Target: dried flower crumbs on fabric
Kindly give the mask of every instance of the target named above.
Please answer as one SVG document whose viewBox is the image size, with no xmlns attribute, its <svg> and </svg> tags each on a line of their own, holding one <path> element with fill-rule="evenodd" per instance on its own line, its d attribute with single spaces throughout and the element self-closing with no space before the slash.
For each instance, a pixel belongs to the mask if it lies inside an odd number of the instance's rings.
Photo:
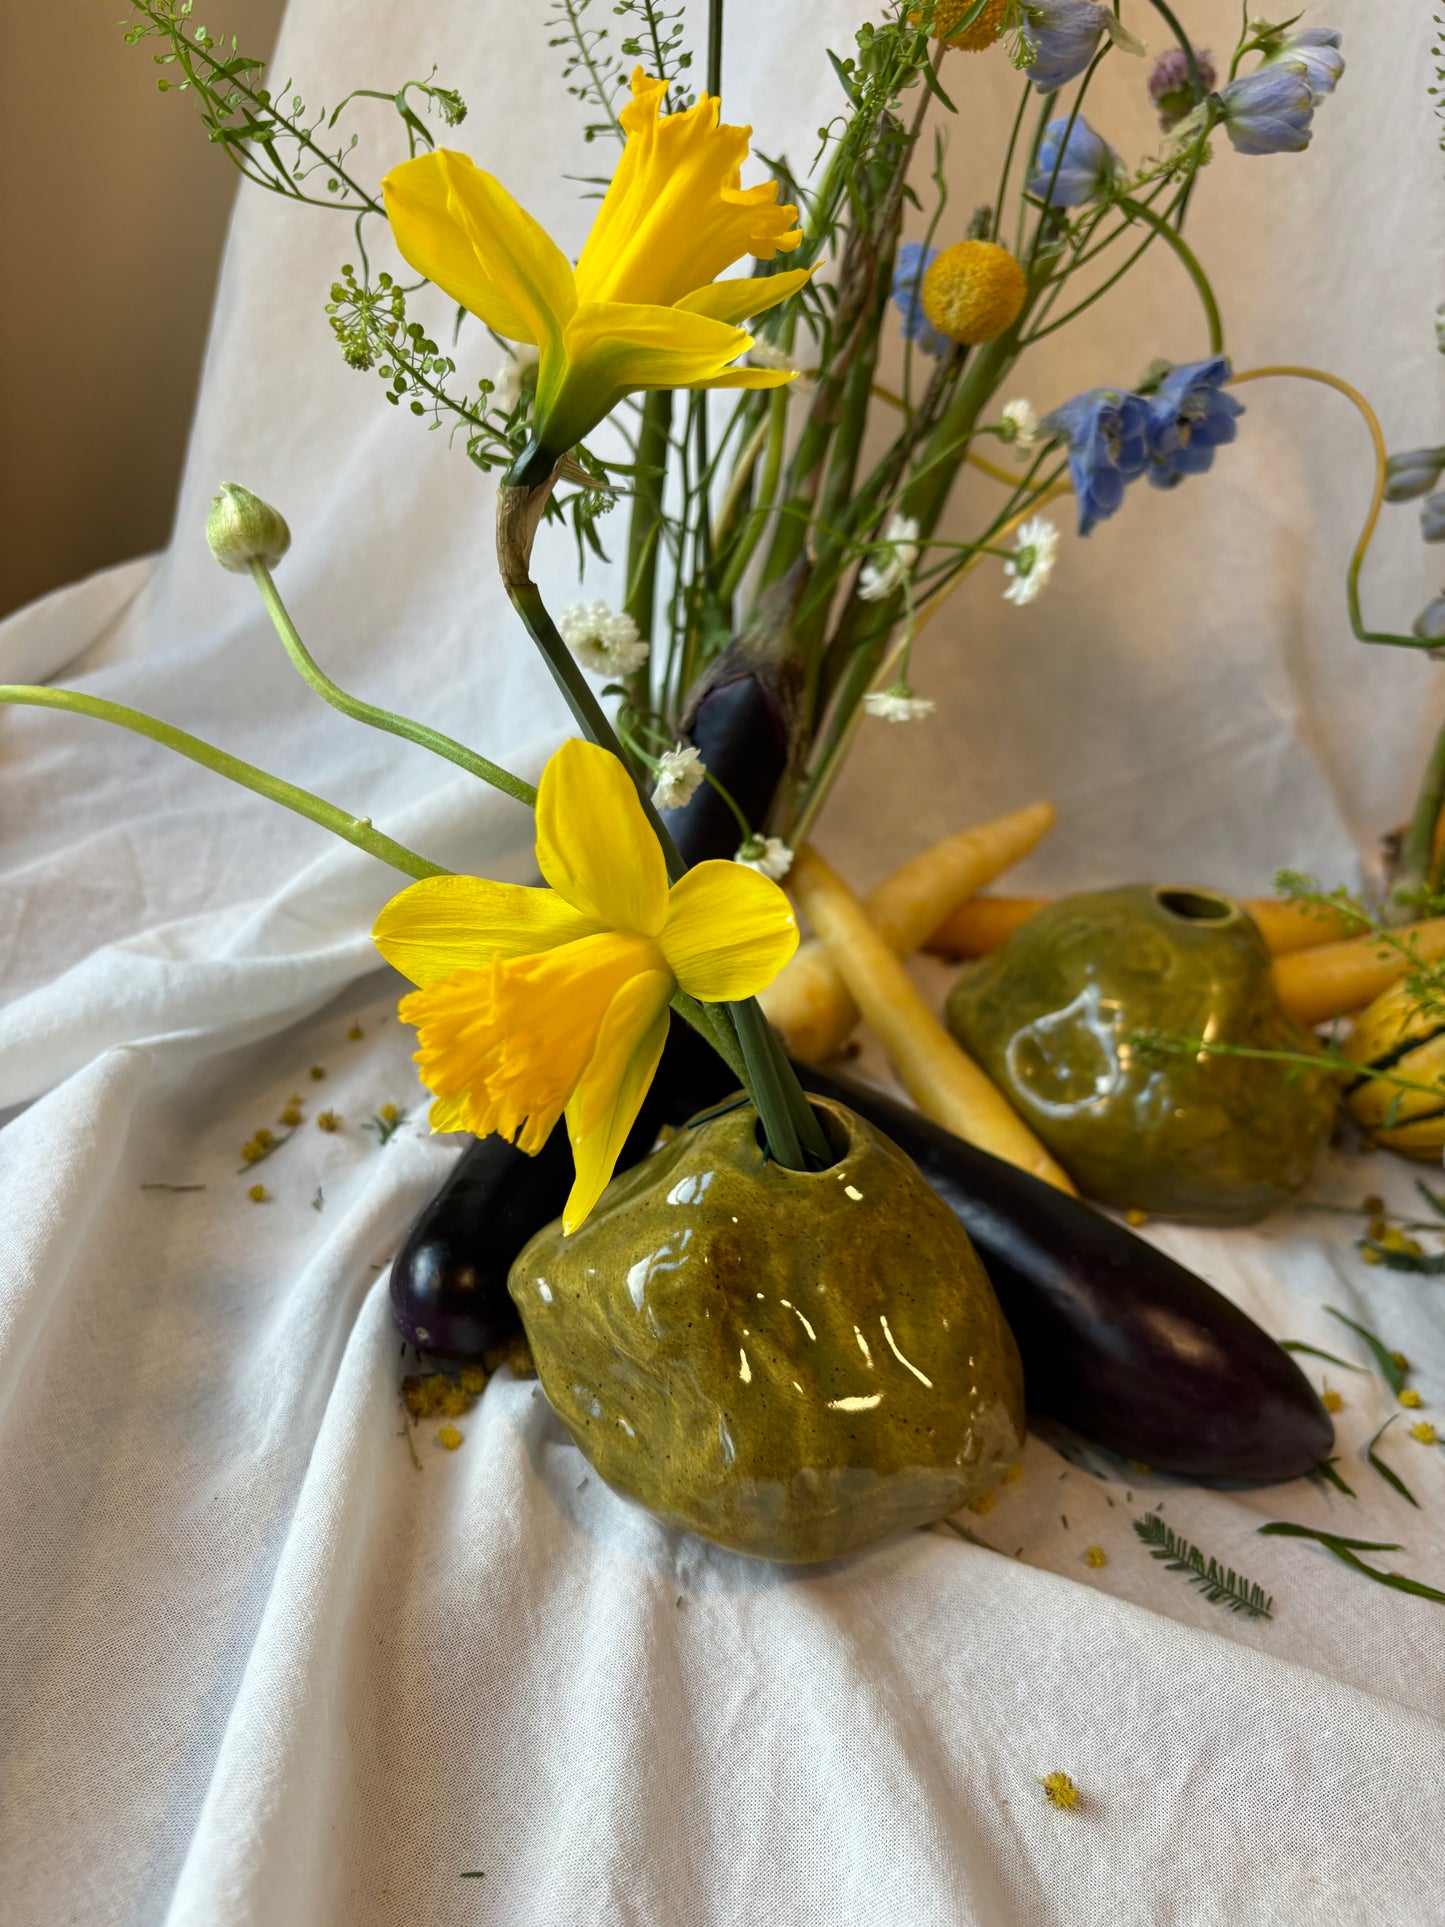
<svg viewBox="0 0 1445 1927">
<path fill-rule="evenodd" d="M 325 1068 L 319 1065 L 313 1065 L 309 1071 L 310 1078 L 314 1081 L 320 1081 L 324 1079 L 326 1075 Z"/>
<path fill-rule="evenodd" d="M 433 1399 L 428 1387 L 421 1381 L 412 1376 L 403 1381 L 402 1394 L 403 1402 L 408 1412 L 417 1419 L 429 1417 L 433 1409 Z"/>
<path fill-rule="evenodd" d="M 1108 1562 L 1108 1555 L 1102 1547 L 1095 1545 L 1091 1545 L 1085 1549 L 1083 1556 L 1084 1562 L 1089 1568 L 1097 1570 L 1103 1568 Z"/>
<path fill-rule="evenodd" d="M 1399 1394 L 1399 1402 L 1401 1406 L 1410 1409 L 1419 1408 L 1423 1402 L 1422 1396 L 1419 1391 L 1413 1388 L 1406 1388 Z"/>
<path fill-rule="evenodd" d="M 1409 1361 L 1406 1355 L 1399 1351 L 1391 1351 L 1389 1355 L 1396 1366 L 1401 1372 L 1407 1372 L 1410 1368 Z"/>
<path fill-rule="evenodd" d="M 469 1365 L 463 1367 L 459 1375 L 459 1383 L 464 1390 L 473 1396 L 480 1395 L 486 1386 L 486 1374 L 480 1366 Z"/>
<path fill-rule="evenodd" d="M 334 1133 L 340 1129 L 342 1120 L 338 1114 L 329 1109 L 319 1113 L 316 1120 L 317 1128 L 326 1133 Z"/>
<path fill-rule="evenodd" d="M 1056 1771 L 1043 1777 L 1040 1783 L 1050 1804 L 1061 1810 L 1072 1810 L 1078 1806 L 1081 1798 L 1078 1788 L 1067 1773 Z"/>
<path fill-rule="evenodd" d="M 1009 1466 L 1004 1476 L 1004 1484 L 1010 1484 L 1018 1482 L 1025 1474 L 1025 1465 L 1023 1461 L 1018 1461 Z"/>
<path fill-rule="evenodd" d="M 456 1451 L 463 1442 L 464 1435 L 456 1426 L 449 1423 L 442 1426 L 436 1434 L 438 1444 L 448 1451 Z"/>
<path fill-rule="evenodd" d="M 459 1417 L 465 1415 L 471 1408 L 471 1395 L 458 1384 L 448 1386 L 441 1397 L 441 1410 L 449 1417 Z"/>
<path fill-rule="evenodd" d="M 269 1195 L 265 1186 L 259 1183 L 250 1187 L 247 1196 L 254 1203 L 262 1203 L 268 1201 Z"/>
<path fill-rule="evenodd" d="M 302 1112 L 296 1105 L 288 1105 L 280 1115 L 279 1121 L 288 1128 L 296 1128 L 302 1121 Z"/>
<path fill-rule="evenodd" d="M 1437 1434 L 1436 1427 L 1428 1421 L 1421 1421 L 1410 1427 L 1410 1437 L 1425 1445 L 1435 1445 L 1437 1441 Z"/>
<path fill-rule="evenodd" d="M 996 1493 L 991 1490 L 982 1494 L 969 1505 L 968 1510 L 977 1515 L 982 1516 L 992 1511 L 996 1502 Z"/>
<path fill-rule="evenodd" d="M 360 1041 L 365 1035 L 363 1028 L 359 1023 L 353 1023 L 347 1033 L 349 1041 Z"/>
<path fill-rule="evenodd" d="M 380 1108 L 378 1115 L 385 1124 L 395 1124 L 400 1121 L 402 1115 L 399 1107 L 394 1103 L 389 1102 L 383 1104 Z"/>
<path fill-rule="evenodd" d="M 1337 1391 L 1326 1388 L 1321 1395 L 1321 1403 L 1326 1411 L 1332 1413 L 1339 1413 L 1344 1407 L 1344 1401 L 1342 1395 Z"/>
</svg>

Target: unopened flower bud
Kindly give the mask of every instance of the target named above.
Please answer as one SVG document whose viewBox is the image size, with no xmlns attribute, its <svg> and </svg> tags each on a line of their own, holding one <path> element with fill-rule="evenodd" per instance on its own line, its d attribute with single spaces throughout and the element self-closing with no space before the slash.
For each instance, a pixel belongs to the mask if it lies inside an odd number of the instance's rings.
<svg viewBox="0 0 1445 1927">
<path fill-rule="evenodd" d="M 1445 592 L 1433 600 L 1421 613 L 1413 625 L 1413 633 L 1423 641 L 1445 641 Z"/>
<path fill-rule="evenodd" d="M 257 562 L 273 568 L 290 548 L 291 536 L 287 523 L 279 513 L 245 487 L 223 482 L 208 517 L 205 537 L 216 560 L 229 571 L 244 574 Z"/>
<path fill-rule="evenodd" d="M 1422 534 L 1424 541 L 1433 543 L 1445 541 L 1445 492 L 1438 492 L 1428 496 L 1422 504 L 1420 514 Z"/>
<path fill-rule="evenodd" d="M 1445 446 L 1410 450 L 1388 457 L 1386 468 L 1385 499 L 1392 503 L 1403 502 L 1426 494 L 1434 488 L 1445 468 Z"/>
</svg>

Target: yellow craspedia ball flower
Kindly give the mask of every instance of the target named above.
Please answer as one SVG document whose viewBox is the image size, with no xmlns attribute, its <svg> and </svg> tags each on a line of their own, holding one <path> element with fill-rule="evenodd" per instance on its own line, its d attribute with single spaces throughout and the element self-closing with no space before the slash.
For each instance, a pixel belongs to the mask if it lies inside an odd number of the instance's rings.
<svg viewBox="0 0 1445 1927">
<path fill-rule="evenodd" d="M 929 323 L 941 333 L 959 344 L 982 344 L 1004 333 L 1019 315 L 1027 291 L 1023 268 L 1009 251 L 998 244 L 980 240 L 965 240 L 944 248 L 923 275 L 920 290 L 922 307 Z"/>
<path fill-rule="evenodd" d="M 950 46 L 972 51 L 984 50 L 998 40 L 1008 21 L 1011 0 L 988 0 L 983 11 L 972 23 L 955 34 L 954 29 L 959 21 L 972 12 L 977 0 L 937 0 L 930 32 L 932 36 Z M 917 26 L 922 18 L 921 11 L 910 15 L 910 25 Z"/>
</svg>

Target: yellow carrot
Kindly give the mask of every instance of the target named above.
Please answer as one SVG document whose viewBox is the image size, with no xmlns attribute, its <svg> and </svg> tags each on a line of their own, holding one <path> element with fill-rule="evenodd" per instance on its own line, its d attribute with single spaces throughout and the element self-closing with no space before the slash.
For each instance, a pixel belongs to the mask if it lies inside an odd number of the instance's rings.
<svg viewBox="0 0 1445 1927">
<path fill-rule="evenodd" d="M 1404 975 L 1410 960 L 1372 935 L 1275 958 L 1272 968 L 1276 992 L 1284 1009 L 1301 1022 L 1311 1025 L 1360 1009 Z M 1429 961 L 1445 955 L 1445 917 L 1399 928 L 1392 936 L 1408 943 L 1412 938 L 1420 956 Z"/>
<path fill-rule="evenodd" d="M 1027 854 L 1054 823 L 1056 813 L 1048 802 L 1039 802 L 941 840 L 891 874 L 865 901 L 866 916 L 895 954 L 906 957 L 919 947 L 950 911 Z M 807 1062 L 820 1062 L 838 1050 L 858 1020 L 858 1008 L 825 949 L 816 940 L 802 946 L 759 1001 L 791 1053 Z"/>
<path fill-rule="evenodd" d="M 794 892 L 868 1025 L 880 1041 L 898 1077 L 922 1113 L 968 1141 L 1067 1192 L 1075 1191 L 1070 1181 L 984 1073 L 957 1045 L 933 1014 L 896 954 L 871 922 L 863 905 L 819 855 L 809 848 L 798 853 L 790 879 Z"/>
<path fill-rule="evenodd" d="M 975 897 L 961 904 L 934 930 L 924 947 L 930 952 L 954 960 L 982 957 L 1001 947 L 1021 924 L 1048 903 L 1050 899 L 984 895 Z"/>
<path fill-rule="evenodd" d="M 1050 900 L 1043 898 L 1020 898 L 985 895 L 963 902 L 935 930 L 924 945 L 929 951 L 952 959 L 979 958 L 1001 947 L 1021 924 Z M 1273 899 L 1244 898 L 1241 903 L 1258 925 L 1268 948 L 1276 956 L 1337 941 L 1348 934 L 1350 920 L 1337 911 Z"/>
</svg>

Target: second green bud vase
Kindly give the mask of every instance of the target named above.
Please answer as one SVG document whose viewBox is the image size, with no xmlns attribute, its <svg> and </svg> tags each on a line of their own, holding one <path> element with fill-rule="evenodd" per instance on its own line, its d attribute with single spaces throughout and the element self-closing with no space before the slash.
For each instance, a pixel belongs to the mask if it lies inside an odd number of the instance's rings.
<svg viewBox="0 0 1445 1927">
<path fill-rule="evenodd" d="M 1138 1047 L 1140 1034 L 1314 1053 L 1317 1039 L 1282 1011 L 1274 994 L 1268 949 L 1248 913 L 1216 891 L 1180 887 L 1136 886 L 1063 898 L 1035 913 L 998 952 L 965 970 L 948 1001 L 948 1026 L 1088 1196 L 1124 1209 L 1211 1223 L 1249 1222 L 1289 1199 L 1303 1184 L 1336 1114 L 1337 1086 L 1328 1075 L 1228 1054 L 1163 1054 Z"/>
<path fill-rule="evenodd" d="M 665 1146 L 611 1184 L 583 1228 L 567 1238 L 557 1223 L 538 1234 L 516 1258 L 509 1280 L 546 1396 L 600 1477 L 662 1518 L 740 1552 L 784 1562 L 829 1559 L 950 1514 L 996 1484 L 1023 1449 L 1024 1405 L 1018 1350 L 967 1234 L 901 1151 L 842 1105 L 813 1101 L 838 1161 L 820 1173 L 789 1172 L 763 1158 L 751 1103 L 685 1125 Z"/>
</svg>

